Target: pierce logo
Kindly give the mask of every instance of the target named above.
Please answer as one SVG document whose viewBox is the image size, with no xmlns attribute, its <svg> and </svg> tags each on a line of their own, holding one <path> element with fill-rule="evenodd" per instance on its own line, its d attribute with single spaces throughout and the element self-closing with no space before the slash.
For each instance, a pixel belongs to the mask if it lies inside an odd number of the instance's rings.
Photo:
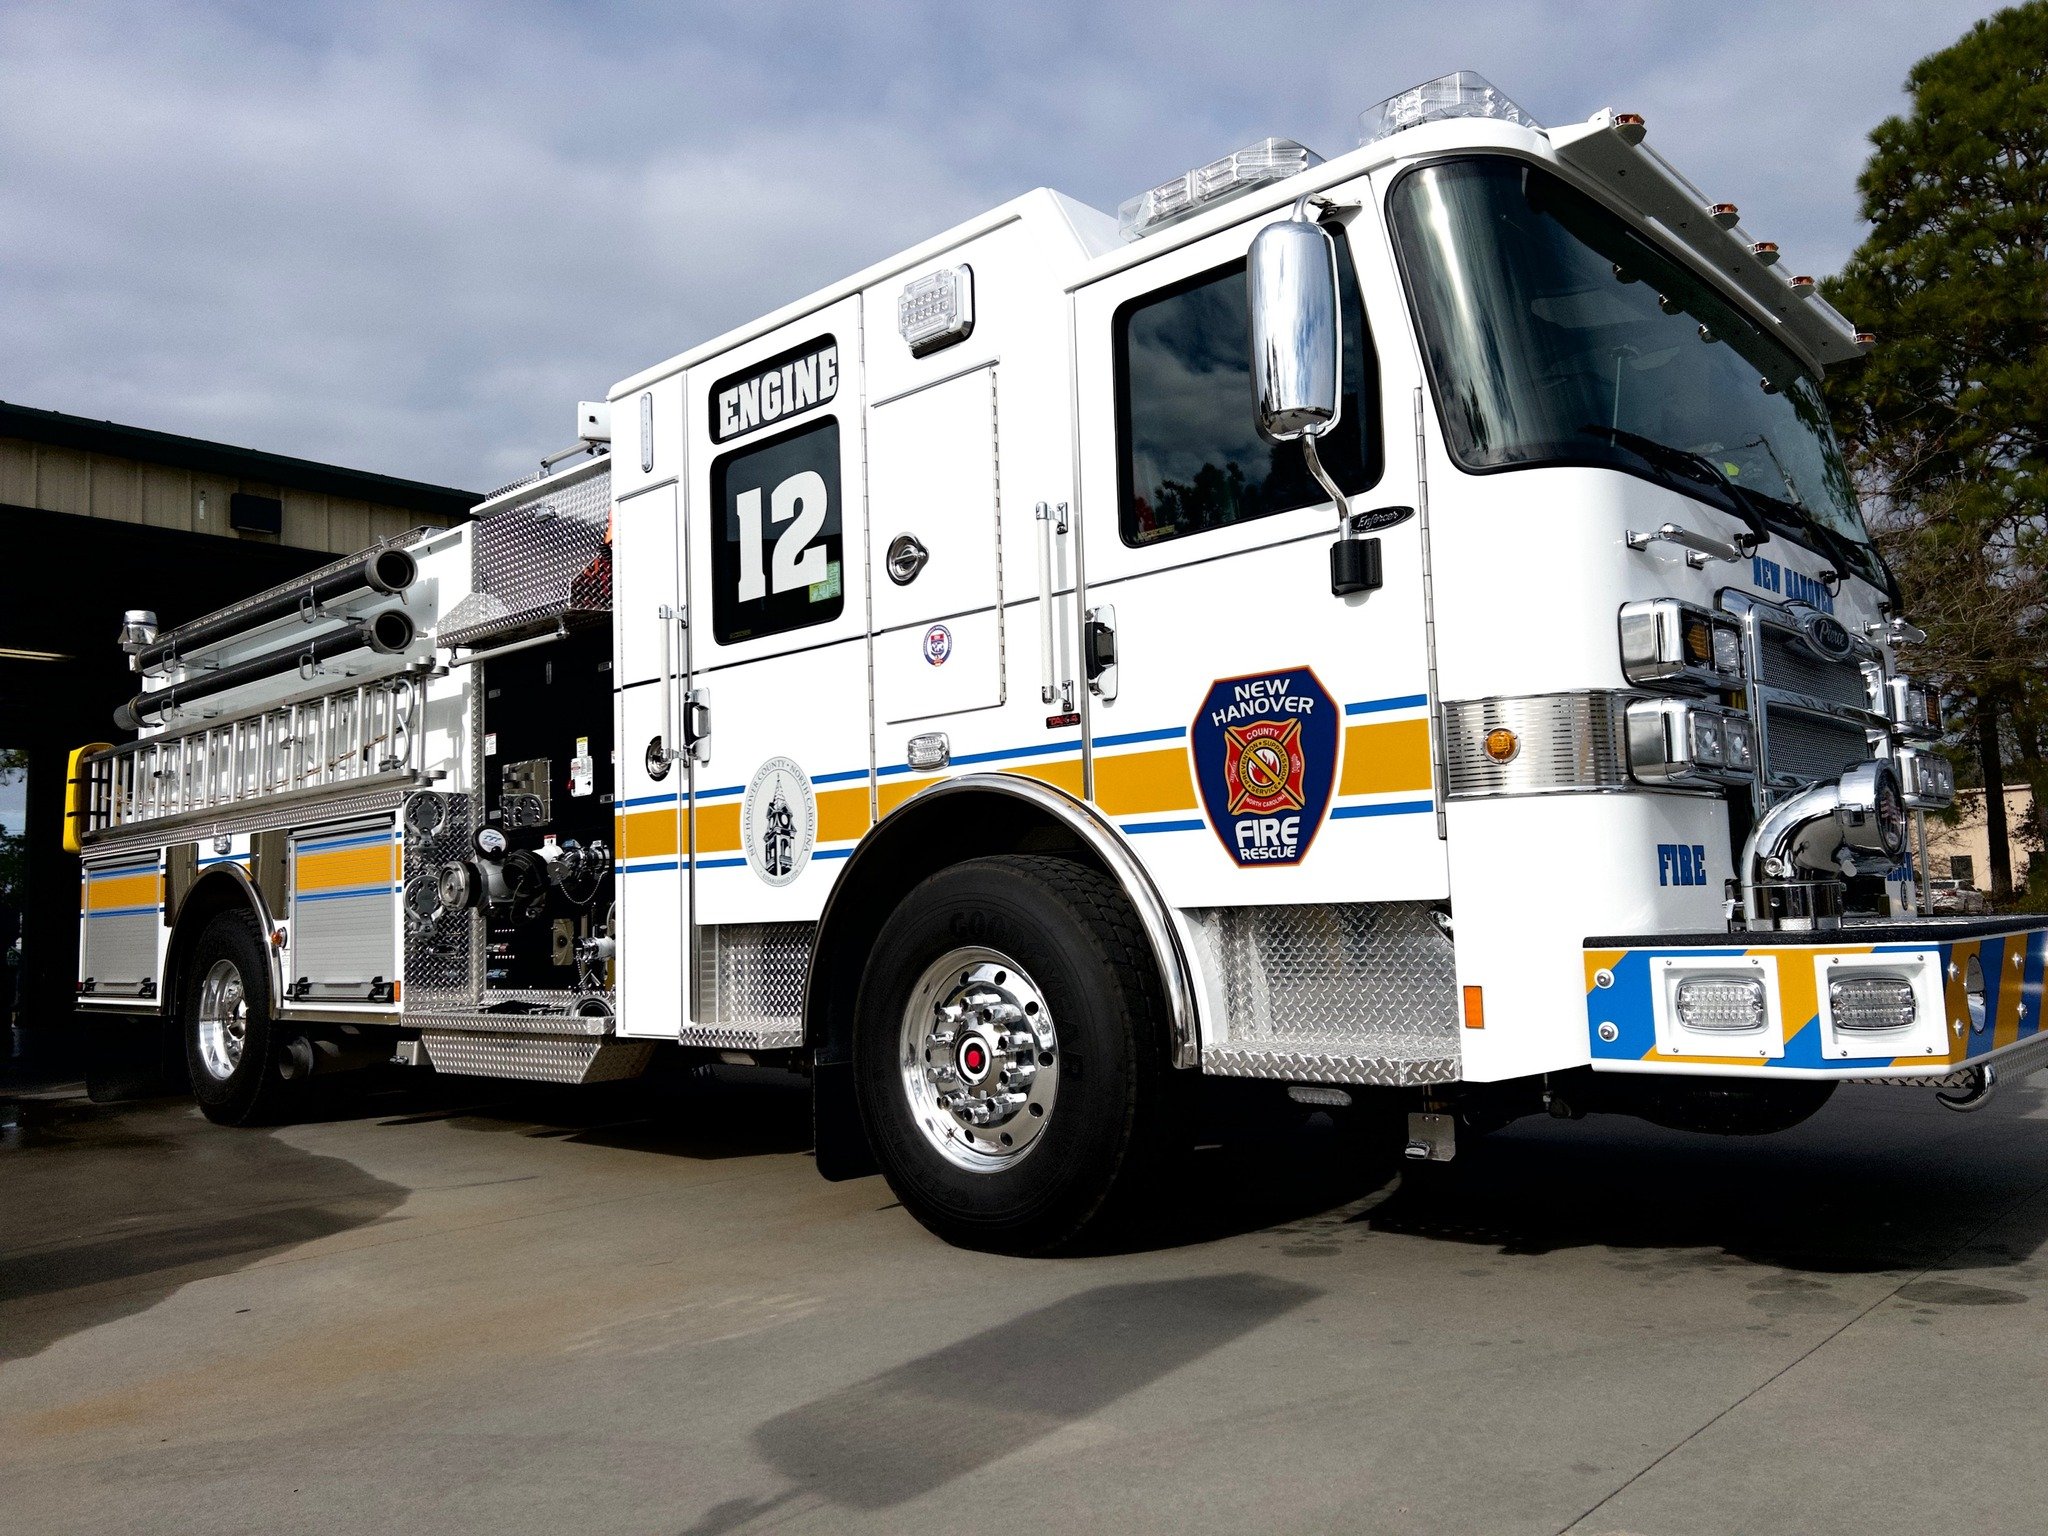
<svg viewBox="0 0 2048 1536">
<path fill-rule="evenodd" d="M 1296 864 L 1302 860 L 1325 816 L 1334 787 L 1340 730 L 1338 708 L 1310 668 L 1293 669 L 1214 682 L 1189 733 L 1197 784 L 1209 820 L 1227 852 L 1240 867 Z"/>
</svg>

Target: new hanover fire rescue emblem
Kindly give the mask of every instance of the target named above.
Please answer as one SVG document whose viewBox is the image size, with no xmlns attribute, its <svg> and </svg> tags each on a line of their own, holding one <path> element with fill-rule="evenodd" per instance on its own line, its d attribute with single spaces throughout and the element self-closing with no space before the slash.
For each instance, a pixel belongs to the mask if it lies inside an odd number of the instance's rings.
<svg viewBox="0 0 2048 1536">
<path fill-rule="evenodd" d="M 1295 864 L 1303 858 L 1327 811 L 1335 779 L 1339 730 L 1337 706 L 1310 669 L 1299 669 L 1221 680 L 1213 685 L 1189 732 L 1197 784 L 1209 822 L 1239 866 Z"/>
</svg>

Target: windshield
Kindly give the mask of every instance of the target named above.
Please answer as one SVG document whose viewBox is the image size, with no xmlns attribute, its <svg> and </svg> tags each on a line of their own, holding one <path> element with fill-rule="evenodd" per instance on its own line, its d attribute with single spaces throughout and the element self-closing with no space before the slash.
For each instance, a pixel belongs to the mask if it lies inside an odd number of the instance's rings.
<svg viewBox="0 0 2048 1536">
<path fill-rule="evenodd" d="M 1609 465 L 1647 476 L 1781 529 L 1882 586 L 1887 581 L 1863 524 L 1817 380 L 1762 328 L 1613 213 L 1538 167 L 1502 156 L 1442 162 L 1410 172 L 1394 188 L 1391 213 L 1453 454 L 1466 469 L 1485 470 L 1563 463 Z"/>
</svg>

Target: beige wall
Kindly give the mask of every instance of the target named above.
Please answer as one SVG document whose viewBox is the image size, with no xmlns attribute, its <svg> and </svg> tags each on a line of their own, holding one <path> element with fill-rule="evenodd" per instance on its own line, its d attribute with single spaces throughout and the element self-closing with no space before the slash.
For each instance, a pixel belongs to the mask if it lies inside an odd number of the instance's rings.
<svg viewBox="0 0 2048 1536">
<path fill-rule="evenodd" d="M 1959 854 L 1972 860 L 1972 885 L 1988 892 L 1991 888 L 1989 837 L 1985 814 L 1983 789 L 1958 789 L 1955 801 L 1960 820 L 1956 826 L 1948 826 L 1933 812 L 1926 817 L 1930 873 L 1936 879 L 1951 877 L 1951 858 Z M 2028 787 L 2008 787 L 2004 793 L 2012 865 L 2011 874 L 2016 885 L 2025 885 L 2030 852 L 2020 844 L 2018 826 L 2031 812 L 2032 796 Z"/>
<path fill-rule="evenodd" d="M 347 554 L 418 525 L 445 525 L 450 519 L 326 494 L 13 439 L 0 439 L 0 502 L 75 515 L 270 542 Z M 237 533 L 229 525 L 230 498 L 236 491 L 278 498 L 283 506 L 281 538 Z"/>
</svg>

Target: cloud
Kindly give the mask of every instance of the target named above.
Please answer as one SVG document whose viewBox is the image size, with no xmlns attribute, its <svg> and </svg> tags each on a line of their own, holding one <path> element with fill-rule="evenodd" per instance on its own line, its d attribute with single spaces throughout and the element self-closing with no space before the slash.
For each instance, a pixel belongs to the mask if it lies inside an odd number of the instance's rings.
<svg viewBox="0 0 2048 1536">
<path fill-rule="evenodd" d="M 8 295 L 0 397 L 477 489 L 501 482 L 569 439 L 572 403 L 639 369 L 1030 187 L 1047 183 L 1107 209 L 1137 189 L 1268 132 L 1293 135 L 1332 155 L 1352 143 L 1357 110 L 1410 82 L 1462 66 L 1480 69 L 1548 121 L 1615 104 L 1647 113 L 1657 145 L 1709 193 L 1743 203 L 1748 227 L 1781 243 L 1799 270 L 1832 270 L 1858 239 L 1853 182 L 1869 128 L 1899 105 L 1904 70 L 1988 8 L 1890 0 L 1852 8 L 1743 3 L 1711 8 L 1653 0 L 1612 8 L 1533 0 L 1482 6 L 1173 4 L 974 7 L 892 0 L 863 4 L 331 4 L 80 4 L 0 8 L 0 49 L 14 87 L 0 96 L 0 278 Z"/>
</svg>

